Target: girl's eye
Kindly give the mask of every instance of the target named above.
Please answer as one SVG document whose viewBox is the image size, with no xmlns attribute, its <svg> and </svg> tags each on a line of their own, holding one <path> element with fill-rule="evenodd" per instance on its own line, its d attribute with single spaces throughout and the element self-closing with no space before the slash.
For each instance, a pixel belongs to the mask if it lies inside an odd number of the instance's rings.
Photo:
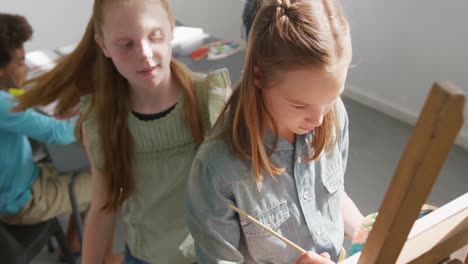
<svg viewBox="0 0 468 264">
<path fill-rule="evenodd" d="M 150 39 L 153 40 L 161 40 L 163 39 L 163 35 L 161 31 L 159 30 L 157 31 L 156 31 L 150 35 Z"/>
<path fill-rule="evenodd" d="M 132 47 L 133 45 L 133 41 L 129 40 L 124 40 L 117 42 L 117 46 L 119 46 L 119 47 L 127 49 Z"/>
<path fill-rule="evenodd" d="M 293 105 L 292 105 L 294 108 L 299 109 L 304 109 L 308 106 Z"/>
</svg>

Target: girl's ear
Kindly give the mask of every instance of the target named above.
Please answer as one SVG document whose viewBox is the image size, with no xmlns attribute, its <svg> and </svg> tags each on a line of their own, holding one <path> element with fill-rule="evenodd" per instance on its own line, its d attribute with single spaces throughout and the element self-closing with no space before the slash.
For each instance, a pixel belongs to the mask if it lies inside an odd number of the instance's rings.
<svg viewBox="0 0 468 264">
<path fill-rule="evenodd" d="M 96 42 L 104 54 L 105 56 L 109 58 L 110 56 L 108 51 L 104 43 L 104 42 L 101 37 L 97 34 L 96 33 L 94 37 Z"/>
<path fill-rule="evenodd" d="M 257 88 L 261 88 L 261 74 L 259 68 L 255 64 L 253 74 L 254 84 Z"/>
</svg>

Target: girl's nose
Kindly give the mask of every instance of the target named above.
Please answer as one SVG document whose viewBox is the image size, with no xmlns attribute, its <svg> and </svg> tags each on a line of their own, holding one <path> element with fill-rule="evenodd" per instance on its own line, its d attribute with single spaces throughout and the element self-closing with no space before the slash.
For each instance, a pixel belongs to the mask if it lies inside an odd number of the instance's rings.
<svg viewBox="0 0 468 264">
<path fill-rule="evenodd" d="M 140 45 L 141 53 L 141 60 L 143 61 L 152 58 L 152 50 L 150 45 L 147 40 L 143 40 Z"/>
<path fill-rule="evenodd" d="M 322 114 L 315 114 L 307 117 L 306 120 L 307 124 L 311 126 L 312 127 L 317 127 L 319 126 L 323 123 L 323 119 L 324 115 Z"/>
</svg>

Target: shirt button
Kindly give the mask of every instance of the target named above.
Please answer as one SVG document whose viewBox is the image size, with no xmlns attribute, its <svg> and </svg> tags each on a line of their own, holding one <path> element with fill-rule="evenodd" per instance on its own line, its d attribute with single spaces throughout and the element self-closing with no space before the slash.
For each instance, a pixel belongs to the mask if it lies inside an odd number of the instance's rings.
<svg viewBox="0 0 468 264">
<path fill-rule="evenodd" d="M 298 157 L 297 159 L 297 163 L 301 163 L 302 161 L 301 157 Z"/>
<path fill-rule="evenodd" d="M 321 233 L 319 229 L 315 229 L 315 234 L 316 236 L 320 236 Z"/>
<path fill-rule="evenodd" d="M 304 200 L 308 200 L 312 199 L 311 194 L 311 192 L 309 191 L 305 191 L 303 194 L 303 198 Z"/>
</svg>

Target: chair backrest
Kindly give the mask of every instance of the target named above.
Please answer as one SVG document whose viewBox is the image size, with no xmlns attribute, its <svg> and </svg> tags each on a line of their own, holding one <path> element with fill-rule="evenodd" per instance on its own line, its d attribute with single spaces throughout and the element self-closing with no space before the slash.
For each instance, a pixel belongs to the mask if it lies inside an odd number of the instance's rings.
<svg viewBox="0 0 468 264">
<path fill-rule="evenodd" d="M 49 242 L 52 237 L 55 237 L 65 257 L 65 261 L 71 264 L 75 263 L 75 260 L 57 218 L 53 218 L 43 222 L 31 225 L 10 225 L 0 222 L 0 263 L 17 264 L 28 264 L 36 256 L 37 256 L 44 246 Z"/>
<path fill-rule="evenodd" d="M 19 253 L 23 251 L 24 250 L 22 246 L 7 229 L 4 223 L 0 222 L 0 261 L 3 263 L 17 263 L 17 259 L 23 255 Z"/>
<path fill-rule="evenodd" d="M 47 150 L 49 154 L 53 164 L 56 170 L 60 173 L 67 174 L 71 174 L 88 170 L 90 164 L 87 157 L 86 153 L 83 147 L 79 143 L 75 142 L 67 145 L 55 144 L 47 144 Z"/>
</svg>

